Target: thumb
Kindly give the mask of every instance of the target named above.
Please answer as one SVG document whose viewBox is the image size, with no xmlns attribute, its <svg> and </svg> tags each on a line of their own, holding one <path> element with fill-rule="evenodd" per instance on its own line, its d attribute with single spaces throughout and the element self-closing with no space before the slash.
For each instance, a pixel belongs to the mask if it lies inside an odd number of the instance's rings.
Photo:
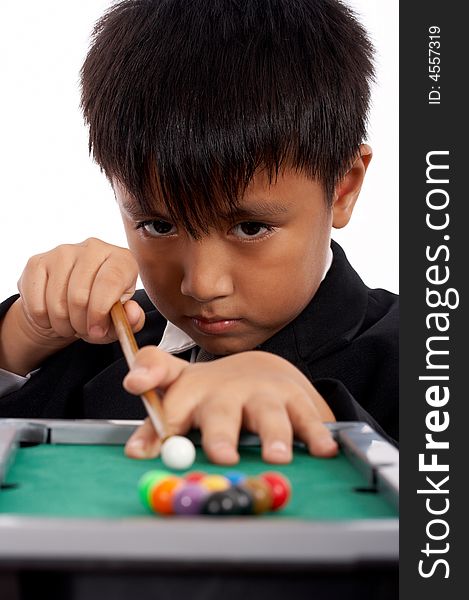
<svg viewBox="0 0 469 600">
<path fill-rule="evenodd" d="M 133 331 L 136 332 L 140 331 L 143 327 L 145 322 L 145 313 L 141 306 L 137 302 L 133 300 L 128 300 L 124 305 L 125 312 L 130 325 Z"/>
<path fill-rule="evenodd" d="M 123 380 L 123 386 L 128 392 L 136 395 L 140 395 L 149 390 L 157 388 L 164 391 L 177 379 L 184 370 L 188 367 L 189 363 L 153 346 L 145 346 L 138 351 L 129 372 Z"/>
<path fill-rule="evenodd" d="M 161 441 L 158 437 L 156 432 L 149 418 L 146 418 L 142 425 L 134 432 L 128 440 L 125 447 L 125 453 L 128 457 L 140 459 L 152 458 L 158 455 L 161 445 Z"/>
</svg>

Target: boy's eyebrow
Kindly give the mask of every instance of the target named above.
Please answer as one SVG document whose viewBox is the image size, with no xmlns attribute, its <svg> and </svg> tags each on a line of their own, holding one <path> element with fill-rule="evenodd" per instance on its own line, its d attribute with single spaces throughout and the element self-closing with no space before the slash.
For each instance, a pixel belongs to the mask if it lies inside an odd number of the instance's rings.
<svg viewBox="0 0 469 600">
<path fill-rule="evenodd" d="M 288 207 L 283 204 L 275 204 L 263 201 L 256 201 L 251 204 L 243 206 L 243 205 L 236 207 L 222 216 L 222 218 L 228 219 L 239 218 L 265 218 L 271 216 L 275 216 L 284 214 L 288 212 Z"/>
<path fill-rule="evenodd" d="M 252 204 L 236 207 L 232 210 L 226 212 L 221 215 L 221 219 L 228 220 L 244 218 L 249 219 L 260 219 L 284 214 L 288 212 L 288 207 L 283 204 L 275 204 L 264 201 L 257 201 Z M 169 216 L 164 208 L 156 208 L 150 212 L 145 212 L 136 204 L 132 202 L 122 202 L 122 209 L 131 217 L 135 219 L 149 219 L 152 217 L 169 218 Z"/>
<path fill-rule="evenodd" d="M 162 210 L 153 209 L 151 212 L 145 211 L 137 204 L 132 202 L 122 202 L 122 208 L 127 215 L 135 219 L 139 219 L 155 217 L 164 217 L 166 211 Z"/>
</svg>

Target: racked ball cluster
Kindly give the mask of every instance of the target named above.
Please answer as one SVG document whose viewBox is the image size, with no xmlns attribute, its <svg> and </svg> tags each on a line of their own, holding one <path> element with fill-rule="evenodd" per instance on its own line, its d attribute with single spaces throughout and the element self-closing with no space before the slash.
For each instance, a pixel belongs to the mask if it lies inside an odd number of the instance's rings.
<svg viewBox="0 0 469 600">
<path fill-rule="evenodd" d="M 291 486 L 289 480 L 280 473 L 272 471 L 264 472 L 256 476 L 249 476 L 233 471 L 223 474 L 208 474 L 194 470 L 183 476 L 177 476 L 165 470 L 152 470 L 142 476 L 138 485 L 140 498 L 145 507 L 161 515 L 203 515 L 226 516 L 260 514 L 270 511 L 278 510 L 287 504 L 291 495 Z"/>
</svg>

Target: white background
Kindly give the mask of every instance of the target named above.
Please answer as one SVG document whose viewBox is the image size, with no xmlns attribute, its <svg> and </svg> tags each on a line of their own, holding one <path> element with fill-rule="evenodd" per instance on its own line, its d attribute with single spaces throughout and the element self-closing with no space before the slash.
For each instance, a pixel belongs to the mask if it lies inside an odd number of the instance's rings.
<svg viewBox="0 0 469 600">
<path fill-rule="evenodd" d="M 127 245 L 111 189 L 105 177 L 88 155 L 88 137 L 79 109 L 79 70 L 86 54 L 93 24 L 110 4 L 110 0 L 82 0 L 73 2 L 60 0 L 2 2 L 0 29 L 0 105 L 1 125 L 0 165 L 1 185 L 0 256 L 0 300 L 16 292 L 16 283 L 28 258 L 62 243 L 74 243 L 93 236 L 118 245 Z M 374 88 L 368 140 L 375 152 L 351 223 L 342 231 L 334 231 L 333 236 L 344 247 L 351 262 L 369 286 L 398 291 L 398 0 L 349 0 L 348 4 L 356 10 L 377 48 L 377 84 Z"/>
</svg>

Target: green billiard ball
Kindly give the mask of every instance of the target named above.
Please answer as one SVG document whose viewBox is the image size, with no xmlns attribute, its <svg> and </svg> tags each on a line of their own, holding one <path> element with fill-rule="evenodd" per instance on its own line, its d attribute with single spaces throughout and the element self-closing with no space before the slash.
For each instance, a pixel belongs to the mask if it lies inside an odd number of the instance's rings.
<svg viewBox="0 0 469 600">
<path fill-rule="evenodd" d="M 147 508 L 151 509 L 150 499 L 150 495 L 153 488 L 164 479 L 172 475 L 170 472 L 163 470 L 152 470 L 143 474 L 139 480 L 138 485 L 138 490 L 140 499 L 143 505 Z"/>
</svg>

